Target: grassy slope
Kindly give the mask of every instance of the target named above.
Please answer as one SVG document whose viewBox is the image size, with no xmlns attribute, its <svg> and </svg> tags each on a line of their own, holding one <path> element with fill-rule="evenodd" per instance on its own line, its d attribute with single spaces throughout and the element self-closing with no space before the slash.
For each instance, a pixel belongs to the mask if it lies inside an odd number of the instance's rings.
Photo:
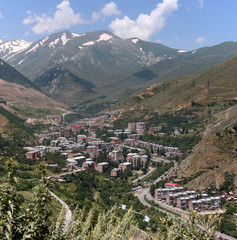
<svg viewBox="0 0 237 240">
<path fill-rule="evenodd" d="M 194 51 L 183 53 L 176 57 L 171 59 L 162 61 L 155 64 L 148 68 L 158 76 L 150 81 L 145 83 L 144 87 L 151 85 L 155 83 L 164 81 L 170 79 L 180 77 L 186 75 L 192 74 L 203 70 L 223 62 L 237 54 L 237 46 L 235 42 L 225 42 L 218 45 L 211 47 L 206 47 L 198 49 Z M 118 82 L 126 82 L 127 78 L 131 82 L 135 83 L 140 80 L 136 76 L 136 72 L 132 73 L 117 77 Z"/>
<path fill-rule="evenodd" d="M 16 83 L 28 88 L 37 89 L 35 90 L 41 91 L 40 89 L 27 78 L 8 64 L 6 63 L 2 60 L 0 60 L 0 79 L 4 79 L 4 80 L 9 82 L 12 83 Z"/>
<path fill-rule="evenodd" d="M 164 83 L 159 83 L 148 88 L 137 95 L 127 99 L 117 105 L 118 109 L 122 107 L 129 110 L 135 110 L 138 112 L 146 111 L 163 113 L 169 110 L 176 110 L 190 106 L 192 101 L 203 104 L 207 104 L 213 102 L 222 102 L 226 100 L 230 100 L 237 99 L 237 80 L 236 82 L 237 74 L 237 56 L 236 56 L 225 62 L 203 71 L 195 74 L 167 81 Z"/>
<path fill-rule="evenodd" d="M 34 138 L 32 134 L 29 129 L 25 126 L 24 121 L 24 120 L 13 114 L 2 107 L 0 105 L 0 118 L 1 120 L 0 133 L 11 138 L 15 138 L 19 139 L 33 142 L 34 140 Z"/>
</svg>

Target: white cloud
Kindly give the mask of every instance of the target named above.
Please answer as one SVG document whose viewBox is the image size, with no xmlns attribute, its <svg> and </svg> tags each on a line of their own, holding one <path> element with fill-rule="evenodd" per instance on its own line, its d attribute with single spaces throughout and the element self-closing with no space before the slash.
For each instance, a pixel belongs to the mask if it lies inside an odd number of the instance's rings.
<svg viewBox="0 0 237 240">
<path fill-rule="evenodd" d="M 101 11 L 103 15 L 107 16 L 116 15 L 120 15 L 121 13 L 118 9 L 117 5 L 113 2 L 111 2 L 109 3 L 104 5 L 104 7 Z"/>
<path fill-rule="evenodd" d="M 201 36 L 201 37 L 196 38 L 196 42 L 200 44 L 204 43 L 206 41 L 206 37 Z"/>
<path fill-rule="evenodd" d="M 205 7 L 204 6 L 204 0 L 198 0 L 199 3 L 201 8 Z"/>
<path fill-rule="evenodd" d="M 93 23 L 94 21 L 98 21 L 102 16 L 101 12 L 93 12 L 92 15 L 92 19 Z"/>
<path fill-rule="evenodd" d="M 3 16 L 1 12 L 0 13 L 0 18 L 3 18 Z"/>
<path fill-rule="evenodd" d="M 119 11 L 117 6 L 114 2 L 110 2 L 110 3 L 104 5 L 104 6 L 101 10 L 100 12 L 93 12 L 92 15 L 92 21 L 97 21 L 101 18 L 105 16 L 108 16 L 117 15 L 117 16 L 121 14 L 121 11 Z"/>
<path fill-rule="evenodd" d="M 163 0 L 163 2 L 158 4 L 157 4 L 156 8 L 151 11 L 150 15 L 144 14 L 140 14 L 136 20 L 132 20 L 128 17 L 126 16 L 122 19 L 115 18 L 114 22 L 113 20 L 109 26 L 117 36 L 119 36 L 123 38 L 127 38 L 136 37 L 146 40 L 148 40 L 151 35 L 158 32 L 165 26 L 167 18 L 172 12 L 177 10 L 178 8 L 178 0 Z"/>
<path fill-rule="evenodd" d="M 56 10 L 53 16 L 48 16 L 45 14 L 40 15 L 34 14 L 34 15 L 29 11 L 27 12 L 29 16 L 22 21 L 25 25 L 30 24 L 37 23 L 32 27 L 32 31 L 37 34 L 48 32 L 50 33 L 63 28 L 68 28 L 73 25 L 79 24 L 86 23 L 86 21 L 82 19 L 81 14 L 79 13 L 74 13 L 74 12 L 70 5 L 70 1 L 68 0 L 63 0 L 61 3 L 56 6 Z"/>
</svg>

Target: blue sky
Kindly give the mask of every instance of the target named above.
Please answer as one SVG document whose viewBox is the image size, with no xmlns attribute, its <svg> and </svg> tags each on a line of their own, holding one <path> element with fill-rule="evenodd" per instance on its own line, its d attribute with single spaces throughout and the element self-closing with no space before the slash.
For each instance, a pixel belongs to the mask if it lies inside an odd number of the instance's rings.
<svg viewBox="0 0 237 240">
<path fill-rule="evenodd" d="M 219 1 L 221 0 L 116 0 L 112 1 L 98 0 L 28 0 L 0 0 L 0 38 L 5 38 L 6 40 L 23 39 L 30 41 L 36 41 L 49 34 L 67 29 L 75 33 L 82 33 L 104 29 L 108 30 L 123 38 L 136 37 L 155 42 L 159 42 L 167 46 L 180 49 L 190 50 L 205 46 L 211 46 L 226 41 L 237 41 L 237 35 L 236 27 L 237 19 L 237 0 Z"/>
</svg>

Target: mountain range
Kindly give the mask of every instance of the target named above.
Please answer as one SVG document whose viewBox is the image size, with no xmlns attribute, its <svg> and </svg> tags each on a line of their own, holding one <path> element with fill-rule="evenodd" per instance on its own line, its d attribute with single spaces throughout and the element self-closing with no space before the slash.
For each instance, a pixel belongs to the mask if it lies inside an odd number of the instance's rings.
<svg viewBox="0 0 237 240">
<path fill-rule="evenodd" d="M 76 109 L 78 105 L 93 106 L 105 103 L 109 104 L 117 102 L 155 83 L 167 80 L 173 78 L 194 73 L 224 61 L 237 53 L 237 42 L 227 42 L 211 47 L 202 48 L 191 51 L 187 51 L 170 48 L 160 44 L 141 40 L 137 38 L 127 39 L 122 39 L 107 31 L 101 30 L 102 31 L 91 32 L 83 34 L 77 34 L 66 31 L 53 34 L 33 43 L 29 43 L 24 41 L 6 42 L 0 42 L 0 57 L 32 81 L 43 91 L 51 97 L 66 104 Z M 6 47 L 15 45 L 15 48 Z"/>
</svg>

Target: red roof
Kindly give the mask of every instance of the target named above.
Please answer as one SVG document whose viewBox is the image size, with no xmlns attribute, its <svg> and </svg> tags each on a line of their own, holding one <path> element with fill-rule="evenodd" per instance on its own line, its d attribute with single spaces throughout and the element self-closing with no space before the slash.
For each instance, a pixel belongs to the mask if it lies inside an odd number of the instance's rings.
<svg viewBox="0 0 237 240">
<path fill-rule="evenodd" d="M 174 183 L 165 183 L 165 186 L 180 187 L 181 187 L 181 185 Z"/>
</svg>

